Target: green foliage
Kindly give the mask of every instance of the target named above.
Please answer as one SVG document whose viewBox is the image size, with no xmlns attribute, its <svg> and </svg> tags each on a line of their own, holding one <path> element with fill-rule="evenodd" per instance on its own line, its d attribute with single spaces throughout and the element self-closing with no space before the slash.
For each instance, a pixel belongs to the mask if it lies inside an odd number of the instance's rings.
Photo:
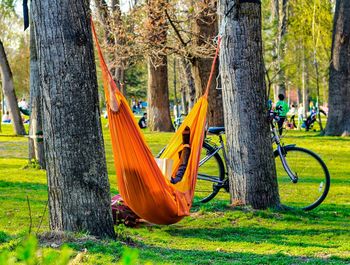
<svg viewBox="0 0 350 265">
<path fill-rule="evenodd" d="M 52 264 L 63 265 L 69 264 L 69 262 L 73 253 L 73 252 L 69 247 L 65 246 L 63 246 L 60 252 L 52 251 L 49 252 L 46 256 L 42 257 L 42 264 L 48 265 Z"/>
<path fill-rule="evenodd" d="M 285 84 L 292 88 L 301 88 L 302 84 L 302 66 L 304 60 L 306 77 L 306 88 L 309 90 L 310 96 L 316 99 L 316 82 L 315 63 L 317 62 L 319 70 L 319 77 L 321 97 L 325 103 L 328 97 L 327 93 L 328 89 L 328 72 L 330 59 L 332 32 L 333 6 L 332 1 L 324 0 L 298 0 L 288 1 L 287 10 L 287 28 L 286 33 L 281 41 L 281 45 L 278 47 L 277 42 L 279 31 L 278 21 L 271 19 L 272 0 L 264 0 L 262 5 L 263 19 L 263 32 L 264 54 L 265 63 L 273 83 L 277 83 L 277 73 L 278 69 L 277 52 L 280 46 L 281 62 L 280 67 L 284 70 L 285 76 Z"/>
<path fill-rule="evenodd" d="M 38 239 L 34 236 L 30 235 L 22 241 L 17 247 L 14 251 L 3 251 L 0 255 L 0 264 L 20 264 L 33 265 L 37 264 L 46 265 L 54 264 L 59 265 L 64 265 L 68 264 L 73 253 L 71 249 L 64 245 L 59 252 L 51 249 L 42 254 L 42 250 L 39 250 Z"/>
<path fill-rule="evenodd" d="M 28 32 L 22 35 L 17 37 L 18 47 L 13 51 L 9 54 L 9 58 L 11 69 L 13 74 L 14 84 L 18 98 L 25 97 L 29 98 L 29 85 L 30 59 L 29 40 L 29 36 Z"/>
<path fill-rule="evenodd" d="M 130 265 L 137 264 L 139 254 L 137 249 L 125 248 L 124 249 L 123 254 L 121 260 L 119 264 L 124 265 Z"/>
<path fill-rule="evenodd" d="M 10 238 L 5 232 L 1 231 L 0 232 L 0 244 L 3 243 L 8 242 Z"/>
<path fill-rule="evenodd" d="M 14 12 L 15 6 L 15 0 L 0 0 L 0 10 L 3 16 L 11 12 Z"/>
<path fill-rule="evenodd" d="M 312 1 L 300 0 L 290 1 L 290 9 L 288 29 L 288 33 L 286 37 L 286 50 L 285 63 L 291 67 L 286 68 L 286 75 L 288 79 L 297 86 L 301 87 L 301 62 L 305 59 L 306 69 L 309 79 L 308 87 L 313 98 L 316 98 L 316 86 L 315 61 L 319 66 L 321 78 L 325 79 L 325 83 L 320 85 L 328 85 L 328 71 L 330 62 L 330 58 L 332 33 L 332 21 L 333 17 L 331 1 L 325 0 L 316 0 Z M 322 95 L 325 100 L 328 95 Z"/>
<path fill-rule="evenodd" d="M 26 264 L 30 265 L 38 263 L 38 259 L 36 255 L 36 251 L 38 246 L 38 241 L 35 237 L 31 236 L 29 236 L 28 239 L 23 242 L 22 245 L 19 246 L 16 251 L 18 260 L 23 262 Z"/>
<path fill-rule="evenodd" d="M 134 97 L 138 99 L 146 99 L 147 93 L 147 73 L 146 64 L 142 61 L 129 67 L 126 71 L 126 76 L 127 84 L 126 82 L 128 97 Z"/>
<path fill-rule="evenodd" d="M 14 6 L 16 1 L 12 0 L 0 0 L 0 38 L 4 45 L 5 51 L 7 56 L 13 76 L 14 84 L 16 92 L 18 97 L 27 96 L 29 95 L 29 59 L 30 55 L 29 48 L 29 30 L 23 33 L 23 22 L 21 18 L 16 14 Z"/>
<path fill-rule="evenodd" d="M 22 168 L 25 169 L 29 168 L 36 169 L 38 170 L 42 168 L 41 167 L 38 161 L 39 160 L 33 159 L 32 159 L 28 162 L 29 163 Z"/>
</svg>

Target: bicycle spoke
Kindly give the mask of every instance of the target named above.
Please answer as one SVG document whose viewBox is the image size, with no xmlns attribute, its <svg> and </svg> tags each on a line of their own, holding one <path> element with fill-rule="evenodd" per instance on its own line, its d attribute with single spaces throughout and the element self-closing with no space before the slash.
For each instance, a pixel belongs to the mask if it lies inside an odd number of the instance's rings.
<svg viewBox="0 0 350 265">
<path fill-rule="evenodd" d="M 218 192 L 223 184 L 224 176 L 224 168 L 222 160 L 220 156 L 217 152 L 218 150 L 206 143 L 204 143 L 201 155 L 200 161 L 202 161 L 199 168 L 196 186 L 194 200 L 196 202 L 206 202 L 210 200 L 215 197 Z"/>
<path fill-rule="evenodd" d="M 329 185 L 329 173 L 323 162 L 314 154 L 312 152 L 302 148 L 294 147 L 290 147 L 286 149 L 287 153 L 285 157 L 291 171 L 297 175 L 298 179 L 297 183 L 293 183 L 286 172 L 279 159 L 276 159 L 276 168 L 278 179 L 279 191 L 281 202 L 286 205 L 307 210 L 313 209 L 322 202 L 328 193 Z"/>
</svg>

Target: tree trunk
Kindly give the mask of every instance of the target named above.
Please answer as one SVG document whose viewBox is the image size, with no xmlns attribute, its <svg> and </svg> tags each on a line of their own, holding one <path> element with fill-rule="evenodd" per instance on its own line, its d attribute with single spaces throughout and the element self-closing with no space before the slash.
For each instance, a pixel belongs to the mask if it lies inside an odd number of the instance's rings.
<svg viewBox="0 0 350 265">
<path fill-rule="evenodd" d="M 167 57 L 163 56 L 163 60 L 161 64 L 157 66 L 154 66 L 151 58 L 148 58 L 148 117 L 149 115 L 148 125 L 151 131 L 155 131 L 168 132 L 174 130 L 171 120 L 170 116 L 169 99 L 168 82 L 167 61 Z M 159 57 L 156 59 L 159 60 Z"/>
<path fill-rule="evenodd" d="M 278 16 L 279 19 L 278 24 L 278 28 L 277 49 L 277 53 L 278 75 L 278 94 L 282 94 L 286 96 L 286 84 L 284 69 L 282 68 L 282 64 L 284 53 L 284 44 L 283 39 L 286 33 L 287 25 L 287 8 L 288 0 L 282 0 L 282 10 L 281 15 L 283 16 Z"/>
<path fill-rule="evenodd" d="M 223 95 L 228 155 L 228 170 L 230 182 L 230 191 L 232 198 L 232 202 L 247 205 L 260 209 L 279 206 L 279 199 L 275 166 L 270 136 L 270 130 L 266 115 L 266 106 L 267 99 L 264 87 L 264 73 L 262 53 L 261 18 L 261 5 L 259 1 L 250 1 L 236 4 L 228 16 L 224 34 L 220 58 L 223 87 Z M 222 13 L 226 13 L 228 7 L 233 6 L 230 0 L 223 0 L 221 4 Z"/>
<path fill-rule="evenodd" d="M 7 57 L 5 51 L 2 41 L 0 39 L 0 71 L 2 79 L 2 87 L 5 100 L 7 104 L 7 107 L 10 113 L 11 121 L 14 127 L 14 131 L 16 135 L 25 135 L 25 129 L 23 123 L 18 106 L 17 99 L 14 88 L 13 77 Z"/>
<path fill-rule="evenodd" d="M 181 103 L 182 113 L 186 115 L 187 115 L 188 112 L 187 107 L 187 92 L 186 94 L 187 89 L 186 89 L 187 87 L 185 78 L 180 78 L 180 85 Z M 181 69 L 182 67 L 181 64 L 182 64 L 180 61 L 180 66 L 179 68 L 182 73 Z M 180 72 L 180 77 L 184 76 L 181 73 Z"/>
<path fill-rule="evenodd" d="M 95 5 L 97 9 L 100 21 L 104 28 L 104 36 L 106 45 L 109 46 L 109 50 L 115 50 L 115 52 L 110 52 L 107 57 L 108 61 L 109 61 L 108 66 L 111 73 L 113 73 L 113 78 L 116 83 L 124 96 L 126 96 L 125 75 L 126 60 L 120 55 L 122 48 L 125 44 L 125 34 L 123 34 L 123 24 L 121 16 L 120 1 L 118 0 L 112 0 L 109 7 L 105 0 L 94 0 Z"/>
<path fill-rule="evenodd" d="M 320 130 L 323 134 L 324 129 L 322 123 L 321 117 L 320 106 L 321 105 L 320 100 L 320 93 L 319 78 L 319 74 L 318 63 L 316 57 L 314 59 L 315 72 L 316 76 L 316 89 L 317 99 L 318 117 L 319 127 L 320 125 Z"/>
<path fill-rule="evenodd" d="M 121 62 L 121 66 L 118 66 L 116 69 L 114 78 L 116 81 L 118 85 L 120 90 L 125 97 L 127 96 L 127 93 L 125 81 L 125 73 L 124 64 L 125 63 Z M 124 61 L 123 59 L 122 61 Z"/>
<path fill-rule="evenodd" d="M 186 79 L 188 91 L 188 110 L 189 112 L 192 108 L 195 102 L 195 97 L 196 91 L 194 81 L 191 70 L 191 64 L 185 59 L 183 59 L 181 63 L 185 79 Z"/>
<path fill-rule="evenodd" d="M 35 41 L 34 27 L 31 21 L 30 30 L 30 114 L 29 137 L 29 160 L 35 159 L 39 164 L 42 169 L 46 169 L 44 146 L 43 141 L 42 114 L 42 110 L 40 84 L 39 67 L 37 59 L 37 53 Z"/>
<path fill-rule="evenodd" d="M 350 136 L 350 1 L 346 0 L 337 0 L 333 27 L 332 58 L 330 68 L 329 91 L 329 111 L 328 120 L 325 131 L 325 135 Z"/>
<path fill-rule="evenodd" d="M 307 76 L 306 70 L 306 66 L 305 68 L 306 63 L 305 60 L 305 56 L 303 56 L 302 67 L 302 101 L 304 109 L 304 118 L 306 119 L 307 117 L 309 105 L 308 100 L 308 90 L 306 87 L 307 80 L 306 74 Z"/>
<path fill-rule="evenodd" d="M 195 40 L 197 48 L 199 47 L 209 49 L 208 44 L 218 35 L 218 25 L 216 12 L 217 8 L 217 0 L 203 0 L 196 3 L 202 10 L 197 18 L 196 18 L 194 26 L 194 35 L 196 36 L 196 40 Z M 216 82 L 215 78 L 219 75 L 219 64 L 216 64 L 214 74 L 214 79 L 211 84 L 209 91 L 209 103 L 207 120 L 209 126 L 224 126 L 224 120 L 222 96 L 222 91 L 217 89 L 216 88 Z M 192 59 L 192 72 L 196 89 L 196 97 L 197 99 L 202 96 L 207 86 L 207 84 L 211 70 L 212 58 L 202 56 L 198 56 Z"/>
<path fill-rule="evenodd" d="M 281 0 L 271 0 L 271 19 L 272 21 L 276 21 L 278 25 L 279 17 L 279 9 L 280 11 L 279 5 L 279 1 Z"/>
<path fill-rule="evenodd" d="M 328 89 L 327 77 L 325 76 L 323 76 L 322 79 L 323 96 L 323 105 L 324 107 L 328 107 L 328 98 L 327 87 Z"/>
<path fill-rule="evenodd" d="M 297 102 L 299 108 L 300 104 L 301 102 L 302 104 L 302 91 L 299 86 L 298 88 L 297 86 L 297 93 L 298 99 L 297 97 L 298 101 Z"/>
<path fill-rule="evenodd" d="M 40 77 L 40 82 L 42 86 L 43 108 L 43 122 L 45 151 L 47 166 L 48 187 L 50 222 L 50 229 L 57 231 L 86 231 L 91 234 L 102 237 L 114 237 L 113 222 L 110 204 L 110 191 L 107 173 L 100 118 L 95 64 L 92 38 L 91 34 L 89 1 L 74 2 L 67 0 L 33 0 L 32 8 Z"/>
<path fill-rule="evenodd" d="M 163 50 L 167 40 L 167 24 L 165 14 L 167 0 L 148 0 L 148 24 L 153 26 L 148 28 L 148 40 L 150 48 L 153 52 L 148 57 L 148 118 L 149 116 L 148 125 L 151 131 L 161 131 L 165 132 L 174 131 L 170 115 L 168 81 L 167 61 L 167 57 Z"/>
<path fill-rule="evenodd" d="M 116 32 L 115 42 L 117 46 L 116 49 L 115 59 L 116 67 L 114 78 L 115 82 L 120 85 L 119 86 L 120 90 L 126 98 L 127 94 L 125 82 L 125 70 L 127 62 L 125 58 L 122 58 L 126 56 L 123 52 L 123 48 L 121 47 L 124 47 L 126 42 L 126 35 L 123 29 L 122 13 L 120 7 L 120 1 L 118 0 L 111 0 L 111 5 L 113 13 L 112 16 L 116 27 L 114 30 L 115 34 Z"/>
<path fill-rule="evenodd" d="M 224 126 L 224 118 L 222 96 L 222 91 L 217 89 L 216 88 L 216 82 L 215 78 L 217 77 L 219 72 L 219 68 L 218 63 L 215 68 L 214 74 L 214 78 L 209 89 L 209 104 L 207 117 L 208 125 L 211 126 Z M 211 70 L 212 58 L 196 58 L 192 66 L 192 71 L 194 79 L 196 90 L 196 97 L 197 99 L 204 94 L 207 84 Z"/>
</svg>

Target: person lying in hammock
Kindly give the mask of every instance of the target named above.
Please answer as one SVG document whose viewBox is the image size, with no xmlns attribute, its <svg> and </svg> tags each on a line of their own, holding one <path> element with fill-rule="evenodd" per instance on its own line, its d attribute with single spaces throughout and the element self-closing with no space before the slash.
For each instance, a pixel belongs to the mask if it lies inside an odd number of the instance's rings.
<svg viewBox="0 0 350 265">
<path fill-rule="evenodd" d="M 170 181 L 173 184 L 175 184 L 181 181 L 183 177 L 187 167 L 191 151 L 190 142 L 190 128 L 187 126 L 186 126 L 182 134 L 183 142 L 183 150 L 179 152 L 180 160 L 180 165 L 175 175 L 175 177 L 172 177 Z"/>
<path fill-rule="evenodd" d="M 184 146 L 183 150 L 179 152 L 180 160 L 180 165 L 177 172 L 176 171 L 175 177 L 172 177 L 170 181 L 173 185 L 181 181 L 183 177 L 187 167 L 191 151 L 190 144 L 190 129 L 187 125 L 182 134 L 183 142 L 183 146 Z M 118 112 L 119 107 L 119 103 L 115 95 L 115 93 L 113 93 L 112 89 L 109 90 L 110 98 L 109 105 L 112 111 L 117 112 Z"/>
</svg>

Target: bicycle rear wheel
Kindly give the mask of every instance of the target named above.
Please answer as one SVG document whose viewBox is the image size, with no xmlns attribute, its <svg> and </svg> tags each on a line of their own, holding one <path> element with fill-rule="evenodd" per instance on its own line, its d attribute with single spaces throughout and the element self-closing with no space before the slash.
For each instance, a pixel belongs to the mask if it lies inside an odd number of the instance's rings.
<svg viewBox="0 0 350 265">
<path fill-rule="evenodd" d="M 201 151 L 200 165 L 204 160 L 209 159 L 201 165 L 198 170 L 198 175 L 197 180 L 194 197 L 194 203 L 200 202 L 205 203 L 209 201 L 215 197 L 220 190 L 222 186 L 223 182 L 225 178 L 225 170 L 223 162 L 219 154 L 215 153 L 212 157 L 208 157 L 216 150 L 212 146 L 205 142 Z"/>
<path fill-rule="evenodd" d="M 276 158 L 276 167 L 279 191 L 281 203 L 287 206 L 304 210 L 311 210 L 321 204 L 326 197 L 328 193 L 330 185 L 330 176 L 326 166 L 319 156 L 309 150 L 303 148 L 292 146 L 284 147 L 286 162 L 287 160 L 288 165 L 293 173 L 299 177 L 297 183 L 293 183 L 284 169 L 280 158 L 277 151 L 274 152 Z"/>
</svg>

